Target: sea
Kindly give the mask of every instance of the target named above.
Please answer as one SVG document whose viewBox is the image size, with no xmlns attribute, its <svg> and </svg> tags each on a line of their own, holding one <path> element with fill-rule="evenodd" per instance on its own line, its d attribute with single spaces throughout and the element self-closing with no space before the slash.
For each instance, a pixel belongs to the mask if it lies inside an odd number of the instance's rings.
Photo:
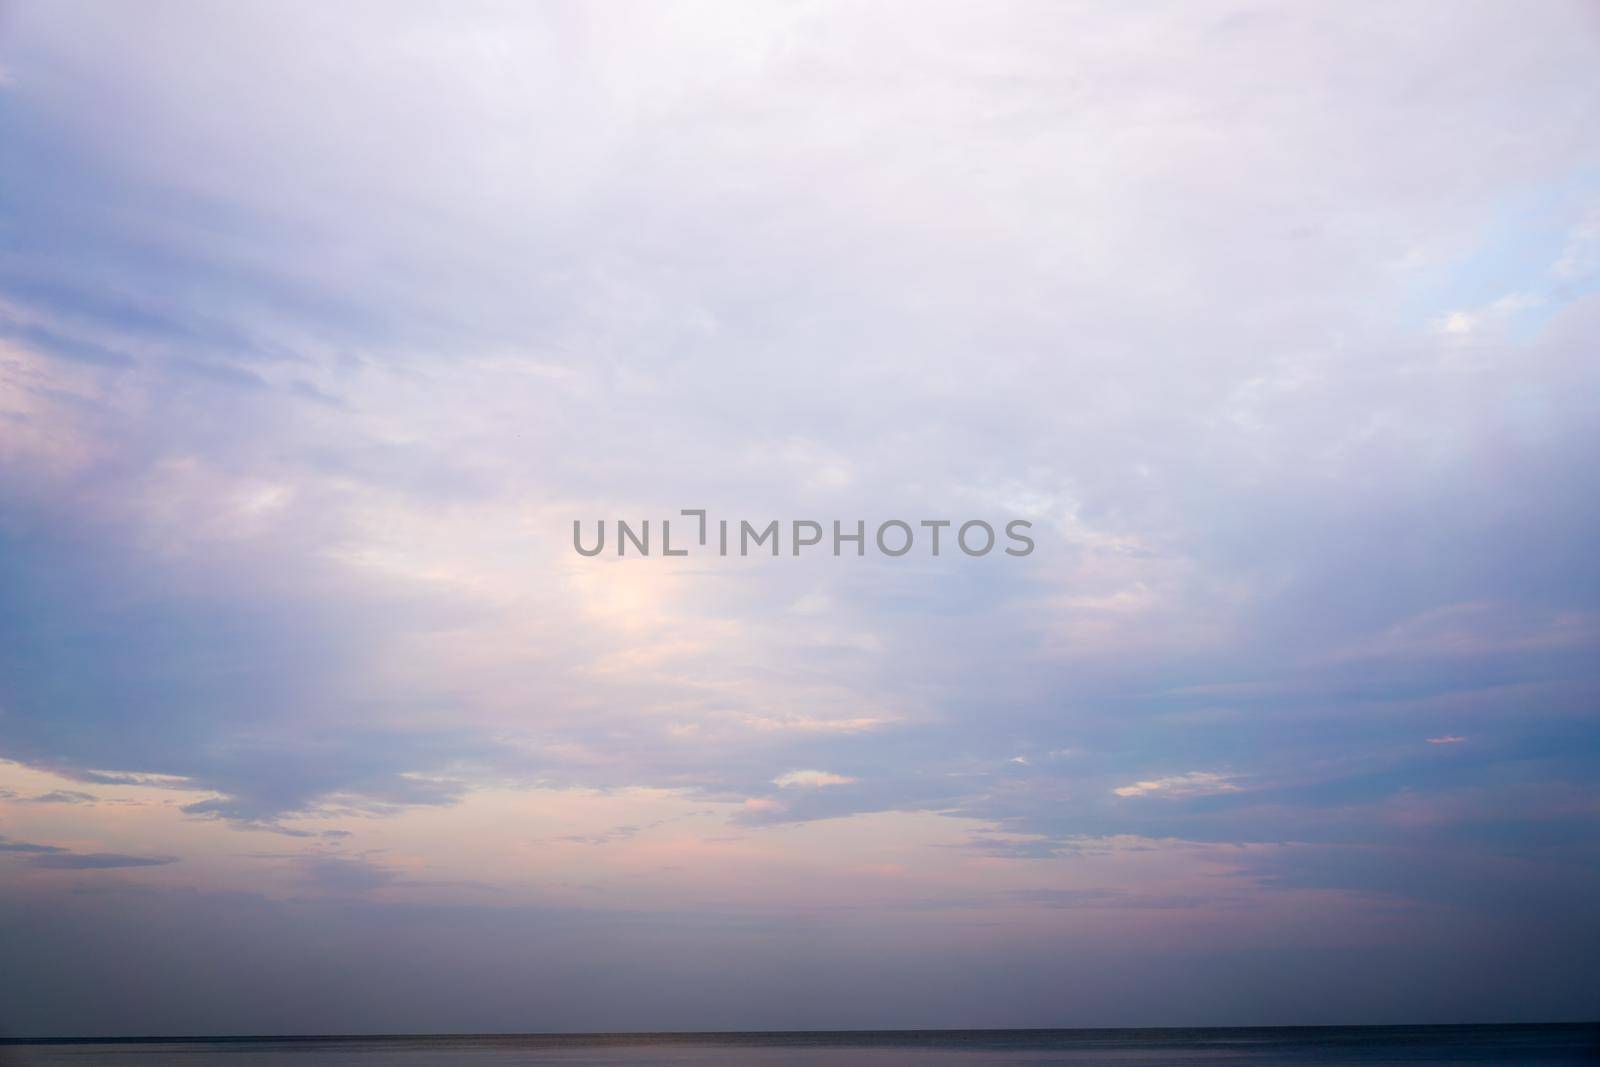
<svg viewBox="0 0 1600 1067">
<path fill-rule="evenodd" d="M 1442 1026 L 884 1031 L 273 1037 L 0 1040 L 0 1067 L 169 1067 L 217 1064 L 226 1067 L 405 1067 L 519 1065 L 749 1065 L 753 1067 L 821 1067 L 827 1065 L 966 1067 L 970 1065 L 1071 1065 L 1251 1067 L 1274 1065 L 1539 1065 L 1600 1065 L 1600 1024 Z"/>
</svg>

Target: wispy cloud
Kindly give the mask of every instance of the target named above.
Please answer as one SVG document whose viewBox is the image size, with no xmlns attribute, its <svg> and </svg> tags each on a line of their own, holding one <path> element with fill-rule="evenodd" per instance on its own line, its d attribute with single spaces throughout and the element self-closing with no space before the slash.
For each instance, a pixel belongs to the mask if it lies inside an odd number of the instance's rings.
<svg viewBox="0 0 1600 1067">
<path fill-rule="evenodd" d="M 31 854 L 51 854 L 64 853 L 68 850 L 55 846 L 19 841 L 0 836 L 0 852 L 5 852 Z"/>
<path fill-rule="evenodd" d="M 1154 795 L 1177 798 L 1209 795 L 1237 791 L 1239 787 L 1233 784 L 1234 776 L 1210 772 L 1193 771 L 1183 774 L 1139 781 L 1114 788 L 1111 792 L 1120 797 L 1140 797 Z"/>
<path fill-rule="evenodd" d="M 160 866 L 177 862 L 177 857 L 158 857 L 129 855 L 117 853 L 80 853 L 61 852 L 38 855 L 30 862 L 34 867 L 65 870 L 91 870 L 114 869 Z"/>
<path fill-rule="evenodd" d="M 95 802 L 97 798 L 91 794 L 70 790 L 53 790 L 39 795 L 15 798 L 21 803 L 44 804 L 86 804 Z"/>
<path fill-rule="evenodd" d="M 774 778 L 773 783 L 782 788 L 818 788 L 849 784 L 857 780 L 854 778 L 817 770 L 794 770 Z"/>
</svg>

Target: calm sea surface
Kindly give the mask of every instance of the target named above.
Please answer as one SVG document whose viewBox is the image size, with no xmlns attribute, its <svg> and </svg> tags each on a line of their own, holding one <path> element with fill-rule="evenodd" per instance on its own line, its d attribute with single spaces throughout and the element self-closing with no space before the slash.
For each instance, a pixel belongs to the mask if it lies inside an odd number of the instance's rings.
<svg viewBox="0 0 1600 1067">
<path fill-rule="evenodd" d="M 937 1031 L 677 1034 L 182 1039 L 87 1042 L 0 1042 L 0 1067 L 57 1067 L 98 1064 L 139 1067 L 221 1064 L 229 1067 L 465 1065 L 556 1064 L 585 1065 L 702 1064 L 764 1067 L 857 1064 L 879 1067 L 910 1065 L 1206 1065 L 1212 1067 L 1277 1065 L 1408 1064 L 1594 1065 L 1600 1062 L 1600 1024 L 1522 1026 L 1252 1028 L 1119 1030 Z"/>
</svg>

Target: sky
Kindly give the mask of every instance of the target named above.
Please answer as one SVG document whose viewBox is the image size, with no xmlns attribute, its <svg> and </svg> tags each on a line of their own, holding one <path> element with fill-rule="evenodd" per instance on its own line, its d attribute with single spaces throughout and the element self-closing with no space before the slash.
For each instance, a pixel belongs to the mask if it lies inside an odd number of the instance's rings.
<svg viewBox="0 0 1600 1067">
<path fill-rule="evenodd" d="M 1600 12 L 1589 3 L 1195 4 L 21 2 L 0 6 L 0 1028 L 11 1035 L 1552 1021 L 1600 1015 L 1600 135 Z M 1026 519 L 1037 545 L 1029 556 L 581 557 L 571 523 L 673 518 L 686 507 L 737 520 Z"/>
</svg>

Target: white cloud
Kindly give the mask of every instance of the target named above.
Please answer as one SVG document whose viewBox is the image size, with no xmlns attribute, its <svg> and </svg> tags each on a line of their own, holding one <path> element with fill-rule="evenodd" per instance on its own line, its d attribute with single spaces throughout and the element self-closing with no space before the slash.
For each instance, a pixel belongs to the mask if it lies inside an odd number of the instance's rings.
<svg viewBox="0 0 1600 1067">
<path fill-rule="evenodd" d="M 781 788 L 817 788 L 847 784 L 854 782 L 854 778 L 817 770 L 797 770 L 786 773 L 776 778 L 772 781 Z"/>
<path fill-rule="evenodd" d="M 1238 787 L 1230 783 L 1234 776 L 1208 772 L 1195 771 L 1180 775 L 1138 781 L 1128 785 L 1115 788 L 1113 794 L 1123 797 L 1134 797 L 1157 795 L 1176 798 L 1208 795 L 1237 791 Z"/>
<path fill-rule="evenodd" d="M 1545 303 L 1545 299 L 1536 293 L 1514 292 L 1505 295 L 1479 308 L 1454 310 L 1435 322 L 1434 327 L 1437 332 L 1454 337 L 1463 337 L 1475 334 L 1490 328 L 1502 328 L 1521 313 L 1539 307 Z"/>
</svg>

